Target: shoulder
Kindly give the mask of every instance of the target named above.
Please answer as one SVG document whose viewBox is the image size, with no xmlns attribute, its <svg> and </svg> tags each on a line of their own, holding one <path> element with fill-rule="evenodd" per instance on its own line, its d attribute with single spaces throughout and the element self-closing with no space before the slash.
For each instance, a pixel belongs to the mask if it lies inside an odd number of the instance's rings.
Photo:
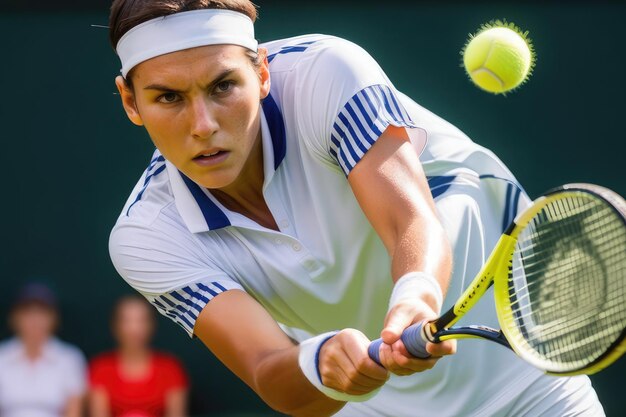
<svg viewBox="0 0 626 417">
<path fill-rule="evenodd" d="M 160 293 L 170 290 L 172 282 L 166 282 L 168 277 L 164 277 L 165 281 L 159 279 L 160 274 L 154 274 L 154 270 L 162 272 L 161 277 L 170 269 L 182 267 L 189 268 L 201 267 L 206 264 L 206 250 L 198 242 L 178 210 L 170 185 L 167 171 L 164 167 L 163 176 L 150 181 L 144 193 L 138 192 L 134 198 L 129 199 L 129 203 L 119 217 L 109 236 L 109 253 L 113 264 L 121 276 L 132 286 L 141 292 L 152 293 Z M 139 270 L 147 276 L 139 280 Z"/>
<path fill-rule="evenodd" d="M 163 212 L 169 207 L 173 205 L 174 199 L 169 178 L 168 165 L 164 158 L 159 151 L 155 151 L 145 170 L 129 196 L 118 219 L 118 223 L 122 223 L 128 221 L 144 224 L 151 224 Z"/>
<path fill-rule="evenodd" d="M 98 355 L 91 359 L 89 363 L 89 370 L 90 378 L 97 378 L 95 379 L 104 378 L 113 375 L 117 373 L 118 360 L 115 352 L 106 352 Z"/>
<path fill-rule="evenodd" d="M 76 365 L 82 367 L 85 365 L 86 361 L 85 357 L 82 351 L 77 347 L 69 343 L 60 340 L 55 338 L 50 341 L 51 346 L 56 355 L 63 360 L 70 364 Z"/>
<path fill-rule="evenodd" d="M 159 366 L 165 368 L 171 369 L 182 370 L 183 366 L 180 360 L 175 356 L 167 352 L 157 351 L 158 352 L 153 352 L 154 358 L 155 363 Z"/>
<path fill-rule="evenodd" d="M 149 202 L 137 208 L 133 215 L 126 216 L 122 214 L 111 231 L 109 238 L 109 248 L 112 256 L 119 251 L 125 248 L 148 248 L 160 245 L 165 241 L 170 241 L 173 239 L 181 244 L 190 239 L 191 233 L 186 226 L 183 220 L 176 210 L 175 205 L 146 207 L 151 204 Z"/>
<path fill-rule="evenodd" d="M 19 341 L 15 338 L 11 338 L 0 342 L 0 362 L 7 360 L 10 360 L 12 355 L 18 351 L 19 347 Z"/>
<path fill-rule="evenodd" d="M 188 377 L 183 365 L 182 365 L 181 361 L 174 356 L 170 354 L 162 352 L 153 352 L 155 372 L 160 375 L 160 378 L 172 386 L 183 387 L 188 384 Z"/>
<path fill-rule="evenodd" d="M 265 43 L 260 46 L 268 48 L 268 60 L 270 64 L 270 70 L 273 72 L 287 71 L 305 66 L 312 63 L 324 64 L 325 62 L 358 60 L 364 56 L 369 56 L 365 50 L 356 44 L 348 40 L 336 36 L 320 34 L 312 34 L 283 39 Z"/>
<path fill-rule="evenodd" d="M 100 354 L 93 358 L 89 363 L 89 378 L 92 384 L 106 383 L 114 379 L 117 374 L 117 365 L 118 367 L 117 355 L 113 352 L 108 352 L 106 353 Z"/>
<path fill-rule="evenodd" d="M 169 241 L 174 240 L 181 244 L 191 239 L 191 233 L 179 211 L 176 199 L 177 193 L 172 184 L 177 181 L 181 182 L 180 175 L 174 166 L 166 161 L 160 153 L 156 151 L 146 170 L 135 187 L 110 233 L 109 246 L 112 255 L 124 247 L 148 247 L 163 240 Z M 177 194 L 181 194 L 180 189 Z"/>
<path fill-rule="evenodd" d="M 107 368 L 112 366 L 116 366 L 117 362 L 117 356 L 115 352 L 106 352 L 97 355 L 90 360 L 90 368 Z"/>
</svg>

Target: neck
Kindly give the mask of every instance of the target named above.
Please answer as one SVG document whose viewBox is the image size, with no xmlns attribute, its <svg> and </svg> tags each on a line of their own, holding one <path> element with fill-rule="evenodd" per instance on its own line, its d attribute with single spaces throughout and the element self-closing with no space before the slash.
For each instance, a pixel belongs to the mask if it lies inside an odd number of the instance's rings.
<svg viewBox="0 0 626 417">
<path fill-rule="evenodd" d="M 141 347 L 129 346 L 121 346 L 118 351 L 122 359 L 131 360 L 137 360 L 146 359 L 150 354 L 150 348 L 142 346 Z"/>
<path fill-rule="evenodd" d="M 32 342 L 27 341 L 23 341 L 24 350 L 27 358 L 31 360 L 35 360 L 42 356 L 44 348 L 45 342 L 34 341 Z"/>
<path fill-rule="evenodd" d="M 232 211 L 237 212 L 255 221 L 262 226 L 276 230 L 279 230 L 267 205 L 263 194 L 264 174 L 264 165 L 261 132 L 259 132 L 250 156 L 237 180 L 228 186 L 220 189 L 215 189 L 211 190 L 212 194 L 227 208 Z"/>
</svg>

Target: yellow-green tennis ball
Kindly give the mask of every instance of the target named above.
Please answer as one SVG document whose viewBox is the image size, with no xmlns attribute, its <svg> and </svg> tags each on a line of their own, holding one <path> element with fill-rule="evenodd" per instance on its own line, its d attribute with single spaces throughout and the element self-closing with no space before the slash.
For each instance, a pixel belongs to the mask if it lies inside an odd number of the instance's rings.
<svg viewBox="0 0 626 417">
<path fill-rule="evenodd" d="M 499 21 L 495 21 L 482 26 L 478 33 L 471 36 L 462 52 L 464 66 L 473 83 L 482 89 L 491 93 L 500 94 L 508 92 L 518 87 L 527 80 L 534 66 L 535 56 L 531 41 L 527 36 L 528 32 L 522 32 L 515 24 Z"/>
</svg>

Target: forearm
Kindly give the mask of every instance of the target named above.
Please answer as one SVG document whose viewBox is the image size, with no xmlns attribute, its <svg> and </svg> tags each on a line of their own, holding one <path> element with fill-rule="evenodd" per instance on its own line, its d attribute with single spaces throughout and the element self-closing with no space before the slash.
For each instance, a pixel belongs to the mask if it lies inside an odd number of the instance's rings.
<svg viewBox="0 0 626 417">
<path fill-rule="evenodd" d="M 272 317 L 254 300 L 243 291 L 228 291 L 217 296 L 204 309 L 199 316 L 195 328 L 195 333 L 216 356 L 234 373 L 257 393 L 269 406 L 282 413 L 294 416 L 310 417 L 330 416 L 344 405 L 327 397 L 309 382 L 300 369 L 299 360 L 299 348 L 280 328 Z"/>
<path fill-rule="evenodd" d="M 258 395 L 269 405 L 276 410 L 289 415 L 299 417 L 318 417 L 331 416 L 343 407 L 345 403 L 333 400 L 323 394 L 308 381 L 300 369 L 298 362 L 299 348 L 295 346 L 282 350 L 273 352 L 265 356 L 259 364 L 255 373 L 254 388 Z"/>
<path fill-rule="evenodd" d="M 439 221 L 434 214 L 424 214 L 400 226 L 395 244 L 390 247 L 391 265 L 391 271 L 394 282 L 409 272 L 424 272 L 436 278 L 444 295 L 448 286 L 451 272 L 452 260 L 452 253 L 450 245 L 444 230 Z"/>
</svg>

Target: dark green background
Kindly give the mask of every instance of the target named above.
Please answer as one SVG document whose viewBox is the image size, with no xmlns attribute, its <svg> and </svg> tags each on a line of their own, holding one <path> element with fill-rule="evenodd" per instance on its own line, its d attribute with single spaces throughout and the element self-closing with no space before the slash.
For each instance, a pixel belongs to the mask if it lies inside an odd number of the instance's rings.
<svg viewBox="0 0 626 417">
<path fill-rule="evenodd" d="M 599 183 L 626 195 L 623 152 L 626 85 L 624 78 L 626 33 L 623 29 L 626 7 L 618 2 L 582 3 L 480 3 L 469 6 L 460 2 L 344 2 L 259 2 L 262 10 L 256 33 L 261 41 L 307 33 L 327 33 L 342 36 L 362 45 L 378 60 L 396 86 L 423 105 L 457 125 L 476 141 L 490 148 L 503 159 L 532 196 L 561 183 L 579 181 Z M 108 259 L 107 236 L 126 198 L 148 162 L 153 147 L 144 131 L 129 124 L 117 100 L 113 80 L 120 66 L 108 43 L 106 30 L 91 28 L 91 24 L 107 25 L 107 1 L 82 2 L 43 2 L 9 1 L 9 11 L 0 12 L 0 37 L 3 41 L 0 70 L 3 97 L 0 102 L 3 196 L 1 207 L 4 222 L 0 255 L 0 314 L 5 315 L 14 289 L 26 279 L 42 277 L 52 283 L 62 297 L 64 323 L 60 334 L 69 341 L 77 344 L 90 356 L 112 346 L 107 324 L 111 302 L 130 290 L 117 275 Z M 459 52 L 469 32 L 493 18 L 506 18 L 529 30 L 539 58 L 532 79 L 518 91 L 505 97 L 489 95 L 472 86 L 461 68 Z M 193 380 L 193 413 L 207 413 L 266 410 L 252 392 L 227 372 L 197 341 L 190 341 L 179 328 L 163 318 L 155 345 L 181 355 Z M 626 403 L 623 386 L 626 358 L 592 379 L 609 415 L 620 416 Z M 7 336 L 8 330 L 2 326 L 0 336 Z"/>
</svg>

